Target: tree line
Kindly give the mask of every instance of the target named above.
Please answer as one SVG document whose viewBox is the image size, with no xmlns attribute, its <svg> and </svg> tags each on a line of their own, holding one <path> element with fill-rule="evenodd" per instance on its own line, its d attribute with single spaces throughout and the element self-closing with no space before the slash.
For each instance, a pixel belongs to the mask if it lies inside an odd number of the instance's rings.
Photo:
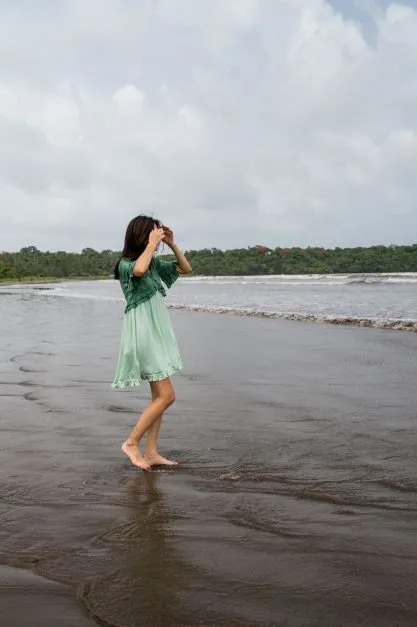
<svg viewBox="0 0 417 627">
<path fill-rule="evenodd" d="M 224 251 L 216 248 L 197 250 L 190 250 L 186 253 L 193 267 L 194 275 L 212 276 L 225 275 L 244 275 L 342 273 L 413 272 L 417 272 L 417 244 L 407 246 L 380 246 L 328 249 L 315 247 L 301 248 L 278 248 L 272 249 L 262 246 L 258 246 Z M 0 252 L 0 281 L 17 281 L 41 279 L 106 278 L 111 276 L 115 265 L 120 256 L 120 252 L 108 250 L 98 251 L 91 248 L 84 248 L 81 253 L 53 252 L 43 252 L 32 246 L 23 248 L 18 252 Z M 171 260 L 170 254 L 163 257 Z"/>
</svg>

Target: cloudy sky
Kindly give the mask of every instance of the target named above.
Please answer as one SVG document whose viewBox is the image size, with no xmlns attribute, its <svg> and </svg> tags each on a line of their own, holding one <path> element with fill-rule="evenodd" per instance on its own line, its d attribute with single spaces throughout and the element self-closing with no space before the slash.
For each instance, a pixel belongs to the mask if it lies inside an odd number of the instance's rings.
<svg viewBox="0 0 417 627">
<path fill-rule="evenodd" d="M 127 220 L 137 213 L 151 213 L 173 227 L 183 248 L 242 247 L 259 243 L 274 246 L 340 246 L 417 243 L 417 0 L 394 3 L 385 0 L 60 0 L 0 0 L 0 250 L 15 250 L 28 244 L 51 250 L 79 250 L 85 247 L 120 249 Z"/>
</svg>

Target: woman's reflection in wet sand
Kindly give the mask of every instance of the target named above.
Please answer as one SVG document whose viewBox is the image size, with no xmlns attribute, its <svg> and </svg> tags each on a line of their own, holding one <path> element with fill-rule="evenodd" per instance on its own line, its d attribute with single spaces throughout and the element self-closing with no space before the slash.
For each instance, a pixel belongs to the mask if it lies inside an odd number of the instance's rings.
<svg viewBox="0 0 417 627">
<path fill-rule="evenodd" d="M 105 621 L 114 625 L 135 626 L 139 624 L 155 626 L 173 624 L 190 624 L 181 621 L 182 609 L 179 592 L 185 588 L 190 580 L 190 567 L 184 563 L 175 547 L 175 539 L 171 529 L 173 520 L 179 518 L 165 505 L 160 483 L 166 473 L 154 472 L 129 474 L 123 484 L 121 496 L 129 507 L 129 521 L 106 534 L 103 540 L 108 544 L 117 544 L 117 554 L 114 558 L 118 568 L 109 576 L 96 580 L 89 593 L 89 605 L 95 615 Z"/>
</svg>

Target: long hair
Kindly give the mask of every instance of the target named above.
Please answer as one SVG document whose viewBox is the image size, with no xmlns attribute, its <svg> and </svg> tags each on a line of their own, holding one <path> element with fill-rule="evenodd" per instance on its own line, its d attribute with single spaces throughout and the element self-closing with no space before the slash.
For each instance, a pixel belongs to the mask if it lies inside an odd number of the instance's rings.
<svg viewBox="0 0 417 627">
<path fill-rule="evenodd" d="M 118 280 L 120 276 L 119 273 L 119 264 L 122 258 L 127 258 L 135 261 L 144 251 L 148 244 L 150 234 L 154 227 L 161 228 L 161 222 L 157 219 L 143 215 L 139 215 L 131 220 L 127 226 L 122 254 L 114 269 L 114 277 Z"/>
</svg>

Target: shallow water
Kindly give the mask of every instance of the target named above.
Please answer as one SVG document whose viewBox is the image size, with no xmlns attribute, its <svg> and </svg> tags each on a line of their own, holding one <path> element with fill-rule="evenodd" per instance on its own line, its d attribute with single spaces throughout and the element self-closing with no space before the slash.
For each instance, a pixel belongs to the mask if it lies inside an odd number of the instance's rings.
<svg viewBox="0 0 417 627">
<path fill-rule="evenodd" d="M 172 306 L 181 308 L 223 312 L 230 312 L 322 321 L 327 318 L 340 322 L 367 321 L 368 326 L 389 326 L 394 322 L 412 321 L 412 330 L 417 330 L 417 273 L 390 274 L 318 275 L 292 275 L 241 277 L 189 277 L 180 279 L 168 293 L 168 303 Z M 123 301 L 118 282 L 109 280 L 93 282 L 70 282 L 46 286 L 26 285 L 11 287 L 0 287 L 0 298 L 5 292 L 19 294 L 23 297 L 36 294 L 40 297 L 57 297 Z"/>
<path fill-rule="evenodd" d="M 137 473 L 119 453 L 119 446 L 149 395 L 146 386 L 125 393 L 110 390 L 119 339 L 122 304 L 108 300 L 40 296 L 29 292 L 1 297 L 0 412 L 0 461 L 3 473 L 0 489 L 0 563 L 27 568 L 68 586 L 69 594 L 103 622 L 121 627 L 170 625 L 376 627 L 409 626 L 417 624 L 416 542 L 417 522 L 416 406 L 417 336 L 392 331 L 359 329 L 174 311 L 172 315 L 186 369 L 174 379 L 178 400 L 166 418 L 161 437 L 162 451 L 183 461 L 180 470 Z"/>
</svg>

